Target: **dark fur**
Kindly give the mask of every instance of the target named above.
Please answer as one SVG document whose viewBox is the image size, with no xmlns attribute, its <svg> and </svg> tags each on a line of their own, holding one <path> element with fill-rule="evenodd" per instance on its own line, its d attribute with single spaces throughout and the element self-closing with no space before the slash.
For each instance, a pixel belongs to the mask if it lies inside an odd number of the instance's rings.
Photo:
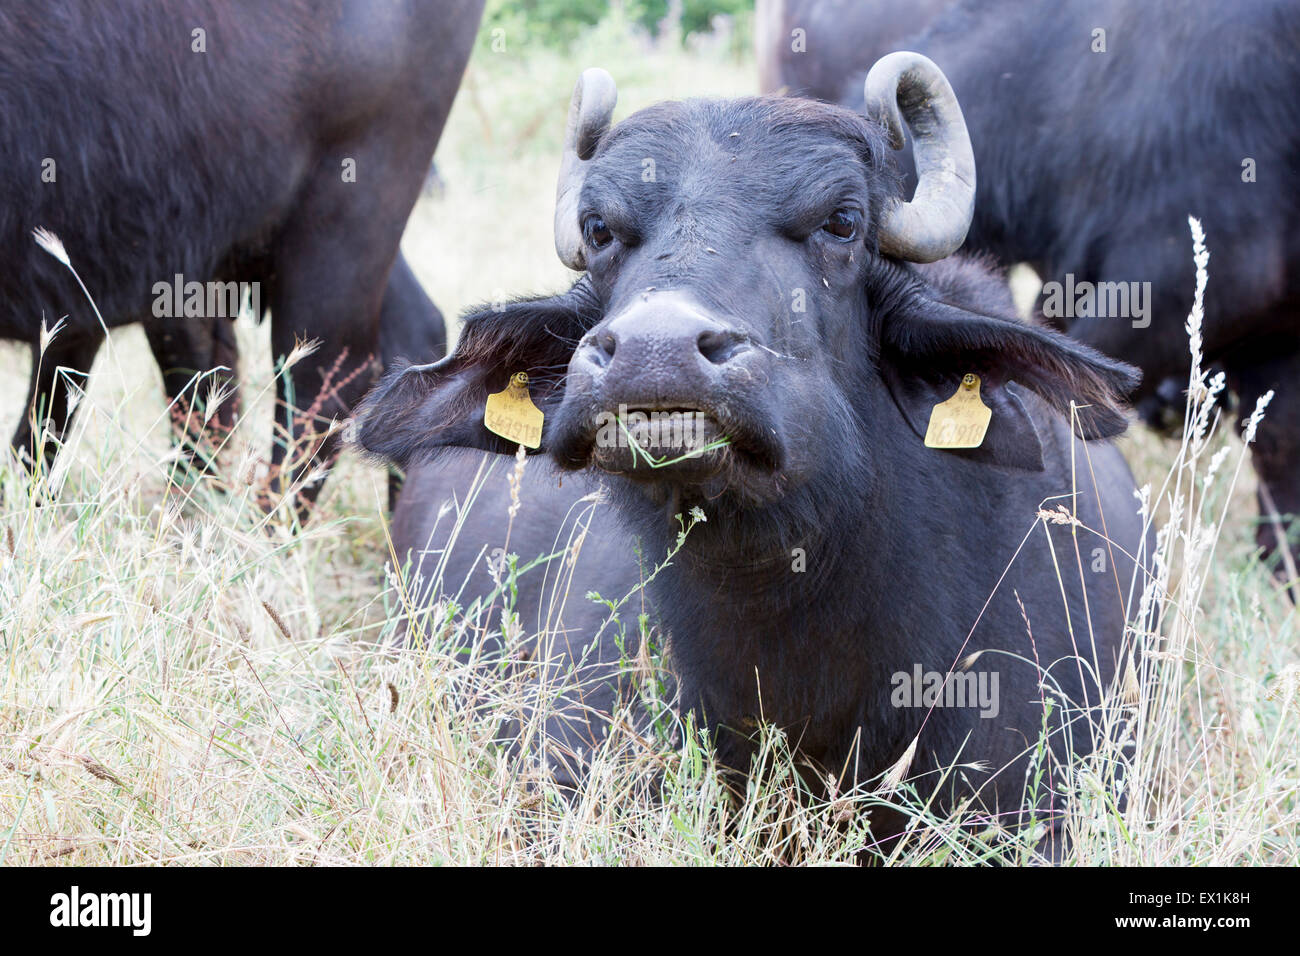
<svg viewBox="0 0 1300 956">
<path fill-rule="evenodd" d="M 903 48 L 897 42 L 929 25 L 938 13 L 951 4 L 951 0 L 757 0 L 756 18 L 763 21 L 756 33 L 761 91 L 814 98 L 829 102 L 840 102 L 844 88 L 845 67 L 865 71 L 884 54 Z M 802 50 L 795 50 L 796 42 L 802 42 Z M 863 23 L 870 26 L 869 32 L 862 29 Z"/>
<path fill-rule="evenodd" d="M 1253 461 L 1283 513 L 1300 514 L 1300 392 L 1293 386 L 1300 361 L 1300 246 L 1294 224 L 1300 217 L 1300 10 L 1291 0 L 1250 0 L 1226 5 L 1207 0 L 1081 0 L 1029 5 L 1011 0 L 966 0 L 950 5 L 914 37 L 896 33 L 889 15 L 896 4 L 864 1 L 845 8 L 835 0 L 792 0 L 793 19 L 809 25 L 808 54 L 790 54 L 787 43 L 774 51 L 777 79 L 798 91 L 809 71 L 843 78 L 837 101 L 861 109 L 863 78 L 868 67 L 852 50 L 881 46 L 925 52 L 945 71 L 964 109 L 979 169 L 976 214 L 965 247 L 990 253 L 1005 263 L 1029 261 L 1046 281 L 1151 281 L 1151 326 L 1136 330 L 1126 319 L 1078 319 L 1069 324 L 1070 335 L 1143 369 L 1143 383 L 1133 394 L 1150 421 L 1161 418 L 1171 396 L 1181 417 L 1188 372 L 1188 343 L 1182 328 L 1193 298 L 1194 276 L 1187 216 L 1201 219 L 1211 254 L 1204 331 L 1206 360 L 1226 370 L 1245 417 L 1269 387 L 1277 392 L 1261 427 Z M 1107 53 L 1091 52 L 1092 29 L 1106 29 Z M 1257 162 L 1257 182 L 1242 182 L 1242 161 L 1248 156 Z M 1271 551 L 1277 539 L 1265 523 L 1258 540 Z M 824 82 L 811 93 L 825 97 Z"/>
<path fill-rule="evenodd" d="M 35 246 L 31 230 L 41 226 L 59 235 L 109 327 L 145 319 L 170 394 L 185 385 L 193 369 L 234 362 L 227 331 L 209 317 L 187 320 L 152 317 L 153 286 L 179 273 L 188 281 L 259 282 L 262 305 L 271 310 L 273 348 L 281 356 L 299 339 L 321 339 L 322 348 L 291 370 L 297 407 L 311 407 L 328 369 L 341 362 L 335 381 L 390 350 L 422 358 L 442 330 L 423 327 L 437 315 L 398 255 L 398 243 L 455 94 L 481 12 L 482 0 L 424 0 L 404 5 L 363 0 L 289 0 L 274 4 L 180 0 L 166 4 L 130 0 L 107 7 L 87 0 L 55 0 L 51 3 L 0 7 L 0 258 L 0 336 L 36 343 L 41 323 L 67 317 L 28 399 L 65 426 L 63 388 L 49 402 L 54 368 L 62 363 L 85 373 L 102 337 L 100 325 L 67 269 Z M 361 374 L 319 407 L 321 419 L 345 415 L 368 385 Z M 41 182 L 43 159 L 57 162 L 57 182 Z M 191 30 L 206 30 L 206 52 L 192 51 Z M 343 159 L 356 160 L 356 182 L 343 182 Z M 31 442 L 26 420 L 14 440 L 19 449 Z"/>
<path fill-rule="evenodd" d="M 1086 428 L 1110 436 L 1124 427 L 1120 395 L 1135 385 L 1134 371 L 1071 340 L 1012 318 L 1004 282 L 977 263 L 956 259 L 917 268 L 878 255 L 874 222 L 882 202 L 899 191 L 878 128 L 837 107 L 768 98 L 662 104 L 632 116 L 602 140 L 582 194 L 579 215 L 600 214 L 617 238 L 608 247 L 588 250 L 589 273 L 564 295 L 475 312 L 453 356 L 435 366 L 391 375 L 362 407 L 359 442 L 371 452 L 437 470 L 447 445 L 509 452 L 511 447 L 482 428 L 483 401 L 515 371 L 529 371 L 533 399 L 547 413 L 542 447 L 561 467 L 590 469 L 601 454 L 592 442 L 590 416 L 623 400 L 705 409 L 733 440 L 710 459 L 653 472 L 617 466 L 607 480 L 619 518 L 640 537 L 651 560 L 673 545 L 678 515 L 698 505 L 708 516 L 649 590 L 670 642 L 684 705 L 707 717 L 726 765 L 747 769 L 756 717 L 784 727 L 805 758 L 849 783 L 874 777 L 897 759 L 921 726 L 924 712 L 889 705 L 891 674 L 919 665 L 945 673 L 964 653 L 993 648 L 1044 661 L 1075 702 L 1097 703 L 1098 686 L 1078 677 L 1066 621 L 1086 636 L 1085 591 L 1097 648 L 1078 648 L 1106 685 L 1114 674 L 1132 567 L 1117 547 L 1136 553 L 1142 538 L 1130 475 L 1118 451 L 1101 443 L 1086 447 L 1069 432 L 1070 401 L 1092 408 Z M 944 800 L 980 788 L 985 807 L 1013 813 L 1024 805 L 1022 748 L 1033 743 L 1042 717 L 1035 673 L 995 654 L 984 659 L 1002 674 L 1002 719 L 983 721 L 960 709 L 935 711 L 922 734 L 913 772 L 927 773 L 957 757 L 1015 765 L 991 781 L 976 771 L 946 784 Z M 1068 528 L 1050 533 L 1064 580 L 1058 582 L 1040 530 L 999 587 L 997 582 L 1045 499 L 1071 492 L 1070 457 L 1080 461 L 1078 515 L 1116 540 L 1109 574 L 1080 573 Z M 983 447 L 967 451 L 929 450 L 920 439 L 929 410 L 975 370 L 995 415 Z M 862 236 L 842 244 L 818 228 L 832 210 L 851 206 L 869 212 Z M 1057 760 L 1094 746 L 1076 722 L 1074 740 L 1052 742 Z M 806 312 L 789 310 L 793 288 L 806 291 Z M 427 490 L 404 514 L 437 507 Z M 640 176 L 645 156 L 657 158 L 655 182 Z M 807 572 L 791 571 L 796 547 L 806 554 Z M 1080 531 L 1084 548 L 1107 547 L 1089 532 Z M 1027 638 L 1017 594 L 1033 626 L 1034 645 Z M 882 817 L 878 832 L 887 836 L 900 821 Z M 606 592 L 598 576 L 579 585 Z"/>
</svg>

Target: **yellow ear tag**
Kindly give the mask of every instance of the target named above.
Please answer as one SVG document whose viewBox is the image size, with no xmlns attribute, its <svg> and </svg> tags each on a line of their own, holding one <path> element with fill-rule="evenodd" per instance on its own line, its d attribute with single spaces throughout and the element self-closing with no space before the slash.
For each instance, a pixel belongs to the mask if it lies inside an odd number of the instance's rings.
<svg viewBox="0 0 1300 956">
<path fill-rule="evenodd" d="M 980 377 L 969 372 L 964 377 L 955 394 L 945 401 L 934 405 L 924 442 L 927 447 L 947 449 L 970 448 L 979 447 L 984 439 L 993 412 L 980 399 Z"/>
<path fill-rule="evenodd" d="M 527 387 L 528 377 L 525 372 L 514 373 L 505 391 L 488 395 L 483 423 L 488 430 L 510 441 L 534 449 L 539 449 L 544 415 L 531 400 Z"/>
</svg>

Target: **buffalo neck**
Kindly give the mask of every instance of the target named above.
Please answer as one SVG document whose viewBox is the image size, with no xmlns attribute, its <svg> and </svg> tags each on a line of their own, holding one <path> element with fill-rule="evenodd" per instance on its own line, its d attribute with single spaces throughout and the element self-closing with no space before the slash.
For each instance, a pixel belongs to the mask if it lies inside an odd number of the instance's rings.
<svg viewBox="0 0 1300 956">
<path fill-rule="evenodd" d="M 704 710 L 710 723 L 730 725 L 760 713 L 779 725 L 799 729 L 805 750 L 832 754 L 863 725 L 863 714 L 881 710 L 862 698 L 864 687 L 888 693 L 888 671 L 903 657 L 918 614 L 927 612 L 897 599 L 899 576 L 917 574 L 916 529 L 907 526 L 909 469 L 884 460 L 870 465 L 870 448 L 853 461 L 842 458 L 773 505 L 760 510 L 730 507 L 723 501 L 703 505 L 706 520 L 693 526 L 682 546 L 648 588 L 670 642 L 673 666 L 680 680 L 684 707 Z M 649 555 L 666 554 L 676 541 L 677 522 L 665 520 L 663 512 L 644 508 L 636 516 Z M 879 724 L 866 730 L 884 750 L 894 745 L 898 732 L 892 725 Z"/>
</svg>

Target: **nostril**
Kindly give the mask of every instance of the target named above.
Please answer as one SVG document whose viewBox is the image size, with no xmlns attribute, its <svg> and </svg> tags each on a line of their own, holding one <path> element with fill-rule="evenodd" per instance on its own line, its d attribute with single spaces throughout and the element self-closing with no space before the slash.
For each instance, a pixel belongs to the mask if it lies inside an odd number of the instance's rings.
<svg viewBox="0 0 1300 956">
<path fill-rule="evenodd" d="M 697 346 L 700 353 L 709 361 L 714 364 L 723 364 L 730 360 L 742 346 L 739 336 L 729 331 L 720 331 L 708 330 L 700 333 L 697 339 Z"/>
<path fill-rule="evenodd" d="M 606 331 L 597 336 L 596 343 L 598 348 L 603 352 L 606 359 L 613 359 L 616 349 L 616 339 L 612 332 Z"/>
</svg>

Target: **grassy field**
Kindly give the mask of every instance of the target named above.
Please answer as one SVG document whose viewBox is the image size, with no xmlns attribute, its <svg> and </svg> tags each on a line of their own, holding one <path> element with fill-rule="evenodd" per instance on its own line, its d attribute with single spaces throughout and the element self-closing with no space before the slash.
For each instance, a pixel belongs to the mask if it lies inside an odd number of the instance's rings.
<svg viewBox="0 0 1300 956">
<path fill-rule="evenodd" d="M 449 652 L 387 654 L 381 647 L 396 612 L 386 584 L 385 472 L 349 456 L 336 469 L 315 522 L 297 536 L 257 508 L 247 482 L 268 447 L 272 376 L 267 329 L 240 320 L 247 412 L 226 457 L 233 491 L 168 483 L 173 456 L 160 381 L 138 328 L 118 330 L 98 360 L 74 433 L 47 484 L 35 486 L 6 465 L 0 475 L 0 864 L 29 864 L 827 863 L 852 862 L 865 841 L 871 806 L 889 802 L 914 808 L 917 829 L 887 859 L 895 863 L 1025 862 L 1033 851 L 1023 837 L 963 831 L 961 815 L 938 819 L 903 788 L 808 798 L 793 784 L 779 735 L 769 741 L 780 773 L 731 802 L 690 726 L 675 727 L 678 745 L 616 733 L 584 793 L 571 805 L 497 751 L 494 713 L 467 709 L 454 693 L 466 666 Z M 1175 443 L 1136 430 L 1123 443 L 1166 531 L 1169 601 L 1156 657 L 1163 690 L 1131 705 L 1140 725 L 1135 755 L 1101 754 L 1078 773 L 1071 862 L 1083 864 L 1297 864 L 1300 858 L 1300 648 L 1294 610 L 1253 558 L 1253 476 L 1226 421 L 1212 437 Z M 564 110 L 579 67 L 603 64 L 620 83 L 619 117 L 661 98 L 753 92 L 755 69 L 719 48 L 648 47 L 618 23 L 606 22 L 566 57 L 509 35 L 505 53 L 477 49 L 438 154 L 447 192 L 416 207 L 403 246 L 417 273 L 447 316 L 503 294 L 560 290 L 570 276 L 552 252 L 551 216 Z M 27 350 L 0 343 L 0 428 L 13 429 L 27 377 Z M 1123 811 L 1107 804 L 1098 782 L 1125 762 L 1134 797 Z M 504 677 L 482 691 L 503 711 L 517 706 L 519 689 Z"/>
</svg>

